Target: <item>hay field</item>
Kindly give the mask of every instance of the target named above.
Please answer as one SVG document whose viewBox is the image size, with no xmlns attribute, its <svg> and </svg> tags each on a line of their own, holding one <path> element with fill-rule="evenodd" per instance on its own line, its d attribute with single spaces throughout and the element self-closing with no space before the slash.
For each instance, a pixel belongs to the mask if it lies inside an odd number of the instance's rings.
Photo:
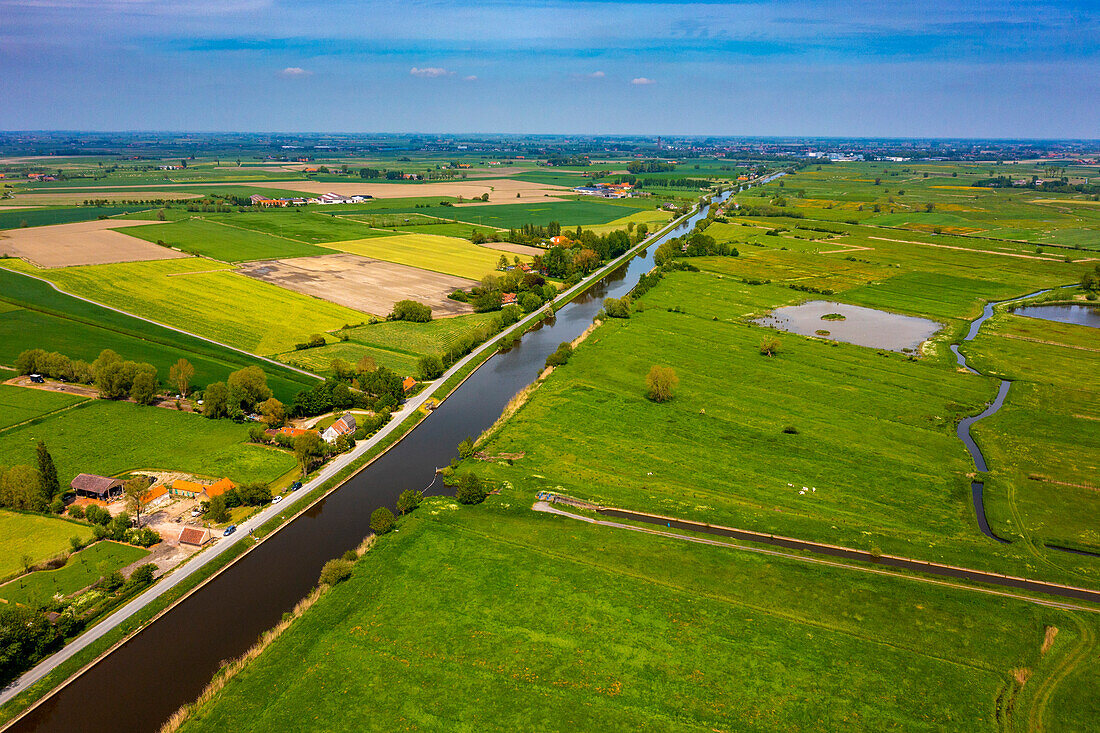
<svg viewBox="0 0 1100 733">
<path fill-rule="evenodd" d="M 76 223 L 8 230 L 0 235 L 0 254 L 23 258 L 40 267 L 48 268 L 182 258 L 188 255 L 113 230 L 120 223 L 112 220 L 97 220 Z M 139 227 L 145 222 L 132 222 Z"/>
<path fill-rule="evenodd" d="M 404 198 L 411 196 L 428 197 L 462 197 L 469 199 L 488 193 L 490 202 L 514 203 L 518 193 L 520 199 L 538 198 L 542 200 L 560 200 L 552 197 L 570 192 L 568 188 L 508 178 L 494 178 L 492 179 L 460 180 L 444 182 L 410 183 L 345 182 L 298 181 L 269 182 L 250 182 L 252 186 L 263 188 L 282 188 L 291 187 L 295 190 L 317 194 L 329 192 L 348 195 L 357 194 L 368 194 L 379 199 Z"/>
<path fill-rule="evenodd" d="M 474 281 L 353 254 L 330 254 L 321 256 L 249 263 L 237 270 L 242 275 L 290 290 L 378 316 L 386 316 L 398 300 L 410 299 L 430 305 L 435 317 L 447 317 L 472 312 L 472 306 L 446 298 L 455 289 L 469 287 Z M 360 313 L 358 318 L 342 323 L 358 323 L 365 320 Z"/>
<path fill-rule="evenodd" d="M 200 258 L 188 258 L 183 260 L 142 262 L 39 270 L 17 262 L 12 267 L 50 280 L 67 292 L 75 294 L 257 354 L 268 355 L 287 351 L 313 334 L 363 322 L 366 318 L 364 313 L 286 290 L 233 272 L 227 265 Z"/>
<path fill-rule="evenodd" d="M 477 280 L 495 270 L 501 254 L 489 248 L 475 245 L 464 239 L 426 234 L 398 234 L 391 236 L 331 243 L 324 246 L 364 256 L 470 279 Z"/>
</svg>

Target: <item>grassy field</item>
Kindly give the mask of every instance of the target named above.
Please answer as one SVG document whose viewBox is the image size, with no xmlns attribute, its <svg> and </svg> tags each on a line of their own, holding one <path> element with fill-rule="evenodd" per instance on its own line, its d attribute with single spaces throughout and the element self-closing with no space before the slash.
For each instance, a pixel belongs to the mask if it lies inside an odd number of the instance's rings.
<svg viewBox="0 0 1100 733">
<path fill-rule="evenodd" d="M 149 555 L 148 550 L 111 541 L 100 541 L 71 556 L 65 566 L 54 570 L 36 572 L 23 576 L 0 587 L 0 599 L 12 603 L 35 607 L 46 605 L 56 595 L 67 596 L 90 585 L 100 579 Z"/>
<path fill-rule="evenodd" d="M 623 216 L 624 212 L 622 207 L 600 201 L 557 201 L 457 206 L 444 206 L 430 205 L 426 208 L 410 209 L 411 212 L 499 228 L 518 228 L 526 224 L 545 225 L 554 220 L 565 226 L 603 224 Z M 653 203 L 634 200 L 635 208 L 651 208 Z M 392 209 L 397 212 L 405 209 Z"/>
<path fill-rule="evenodd" d="M 425 234 L 397 234 L 392 236 L 330 243 L 329 247 L 343 251 L 432 271 L 478 280 L 496 269 L 501 252 L 473 244 L 463 239 Z"/>
<path fill-rule="evenodd" d="M 274 259 L 325 254 L 326 250 L 309 244 L 244 228 L 236 223 L 209 221 L 198 217 L 170 223 L 129 227 L 117 231 L 155 243 L 161 243 L 194 254 L 226 262 L 236 262 L 261 259 Z"/>
<path fill-rule="evenodd" d="M 127 359 L 151 363 L 158 368 L 160 379 L 167 379 L 169 367 L 181 357 L 188 359 L 196 369 L 193 385 L 200 387 L 214 381 L 224 381 L 229 373 L 249 365 L 259 363 L 268 375 L 268 382 L 278 399 L 289 402 L 297 392 L 313 383 L 310 378 L 222 347 L 113 311 L 93 305 L 56 291 L 47 284 L 0 268 L 0 363 L 11 365 L 22 350 L 36 348 L 63 353 L 72 358 L 92 362 L 103 348 L 111 348 Z"/>
<path fill-rule="evenodd" d="M 209 220 L 220 223 L 305 243 L 313 244 L 346 240 L 361 239 L 382 234 L 361 223 L 344 217 L 326 213 L 285 210 L 208 215 Z"/>
<path fill-rule="evenodd" d="M 177 470 L 212 477 L 227 476 L 236 482 L 271 481 L 295 466 L 295 459 L 288 453 L 247 443 L 247 426 L 224 420 L 210 420 L 194 414 L 159 408 L 143 407 L 130 403 L 95 400 L 75 409 L 56 414 L 33 424 L 14 428 L 0 433 L 0 453 L 8 465 L 25 464 L 34 465 L 36 441 L 44 440 L 57 466 L 60 483 L 65 487 L 80 472 L 110 476 L 137 469 Z"/>
<path fill-rule="evenodd" d="M 0 577 L 7 577 L 24 569 L 23 558 L 28 558 L 32 564 L 57 556 L 70 550 L 70 538 L 75 536 L 86 542 L 92 538 L 92 531 L 90 526 L 55 517 L 24 514 L 0 509 L 0 573 Z"/>
<path fill-rule="evenodd" d="M 279 359 L 320 374 L 330 373 L 332 359 L 341 358 L 355 365 L 362 356 L 370 356 L 377 364 L 391 369 L 400 375 L 416 375 L 418 357 L 425 355 L 441 355 L 451 348 L 459 338 L 480 328 L 495 317 L 496 313 L 482 313 L 435 320 L 428 323 L 416 323 L 401 321 L 388 321 L 347 329 L 348 341 L 329 344 L 324 347 L 285 353 Z"/>
<path fill-rule="evenodd" d="M 107 217 L 148 208 L 147 206 L 114 206 L 112 207 L 93 207 L 51 208 L 45 207 L 33 209 L 14 210 L 6 211 L 0 210 L 0 229 L 12 229 L 25 226 L 34 227 L 94 220 L 100 217 Z"/>
<path fill-rule="evenodd" d="M 596 225 L 587 227 L 598 234 L 602 234 L 625 228 L 631 223 L 638 224 L 646 224 L 651 231 L 655 231 L 672 219 L 672 212 L 655 209 L 639 211 L 619 218 L 605 224 Z"/>
<path fill-rule="evenodd" d="M 358 563 L 351 578 L 328 593 L 183 727 L 183 731 L 280 730 L 322 724 L 326 729 L 513 730 L 1016 730 L 1038 718 L 1047 730 L 1079 730 L 1097 713 L 1097 671 L 1074 654 L 1096 652 L 1096 617 L 912 581 L 642 535 L 529 512 L 530 494 L 507 491 L 480 507 L 460 508 L 446 499 L 433 499 Z M 1011 680 L 1016 669 L 1032 676 L 1018 695 Z M 1053 647 L 1041 654 L 1046 627 L 1059 629 Z M 1040 692 L 1071 693 L 1047 701 Z"/>
<path fill-rule="evenodd" d="M 258 354 L 272 354 L 289 350 L 313 334 L 365 321 L 366 315 L 345 307 L 297 293 L 231 272 L 226 265 L 199 258 L 40 270 L 21 261 L 14 261 L 11 267 L 48 279 L 69 292 Z"/>
<path fill-rule="evenodd" d="M 65 408 L 84 401 L 83 397 L 72 395 L 0 384 L 0 431 L 20 423 L 51 412 Z"/>
</svg>

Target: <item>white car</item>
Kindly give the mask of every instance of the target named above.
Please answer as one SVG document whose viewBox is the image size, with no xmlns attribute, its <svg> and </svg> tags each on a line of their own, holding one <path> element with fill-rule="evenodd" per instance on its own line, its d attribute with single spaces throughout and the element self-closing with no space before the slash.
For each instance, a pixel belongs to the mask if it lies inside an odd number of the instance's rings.
<svg viewBox="0 0 1100 733">
<path fill-rule="evenodd" d="M 200 516 L 201 512 L 199 509 L 195 508 L 196 509 L 192 509 L 190 513 L 193 518 Z"/>
<path fill-rule="evenodd" d="M 271 503 L 274 504 L 279 503 L 282 499 L 283 498 L 281 495 L 277 495 L 272 498 Z"/>
</svg>

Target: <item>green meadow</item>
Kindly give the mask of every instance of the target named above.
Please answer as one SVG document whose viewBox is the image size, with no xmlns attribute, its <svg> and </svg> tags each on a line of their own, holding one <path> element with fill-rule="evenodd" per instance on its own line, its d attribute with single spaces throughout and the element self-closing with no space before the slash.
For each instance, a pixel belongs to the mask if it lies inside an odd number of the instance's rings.
<svg viewBox="0 0 1100 733">
<path fill-rule="evenodd" d="M 89 525 L 53 516 L 26 514 L 0 509 L 0 579 L 24 571 L 24 557 L 32 564 L 61 555 L 71 549 L 70 537 L 78 537 L 85 543 L 92 538 L 92 529 Z"/>
<path fill-rule="evenodd" d="M 478 507 L 461 507 L 445 497 L 431 499 L 357 562 L 350 579 L 332 589 L 184 724 L 182 731 L 277 730 L 322 726 L 328 730 L 680 730 L 1026 730 L 1080 730 L 1098 713 L 1100 677 L 1086 659 L 1096 653 L 1096 615 L 1062 610 L 957 588 L 630 532 L 531 512 L 529 492 L 507 489 Z M 1048 627 L 1058 630 L 1052 646 L 1042 651 Z M 1029 680 L 1022 688 L 1014 681 L 1017 673 Z"/>
<path fill-rule="evenodd" d="M 7 602 L 34 607 L 46 606 L 55 595 L 68 596 L 94 583 L 101 578 L 121 569 L 149 555 L 149 551 L 141 548 L 105 540 L 96 543 L 70 556 L 67 563 L 62 567 L 53 570 L 39 571 L 18 578 L 0 586 L 0 598 Z"/>
<path fill-rule="evenodd" d="M 66 408 L 84 401 L 86 398 L 67 394 L 0 384 L 0 431 L 42 415 Z"/>
<path fill-rule="evenodd" d="M 109 217 L 148 208 L 147 206 L 111 206 L 107 207 L 39 207 L 31 209 L 0 211 L 0 229 L 12 229 L 26 226 L 32 227 L 71 223 L 94 220 L 103 217 Z"/>
<path fill-rule="evenodd" d="M 176 470 L 212 477 L 230 477 L 234 482 L 271 481 L 296 466 L 295 458 L 289 453 L 248 443 L 247 426 L 224 420 L 211 420 L 192 413 L 103 400 L 90 400 L 79 407 L 52 415 L 42 420 L 0 432 L 0 452 L 6 465 L 35 465 L 35 445 L 40 440 L 45 442 L 56 464 L 61 484 L 66 487 L 79 472 L 111 476 L 138 469 Z"/>
<path fill-rule="evenodd" d="M 216 222 L 198 218 L 193 218 L 176 222 L 118 229 L 122 233 L 152 242 L 159 243 L 193 254 L 226 262 L 237 262 L 261 259 L 272 259 L 327 254 L 325 249 L 283 237 L 269 235 L 233 224 Z"/>
</svg>

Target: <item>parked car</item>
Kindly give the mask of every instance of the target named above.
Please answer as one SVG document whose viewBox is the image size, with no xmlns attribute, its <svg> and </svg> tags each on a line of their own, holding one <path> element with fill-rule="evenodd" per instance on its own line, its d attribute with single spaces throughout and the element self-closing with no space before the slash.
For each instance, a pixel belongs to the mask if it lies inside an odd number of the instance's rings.
<svg viewBox="0 0 1100 733">
<path fill-rule="evenodd" d="M 271 502 L 272 504 L 276 504 L 280 502 L 281 501 L 283 497 L 281 495 L 277 495 L 272 498 Z"/>
<path fill-rule="evenodd" d="M 237 528 L 236 525 L 229 525 L 224 531 L 223 536 L 229 536 L 235 532 Z"/>
<path fill-rule="evenodd" d="M 31 382 L 40 384 L 46 382 L 43 376 L 39 374 L 35 373 L 30 375 L 29 376 Z"/>
<path fill-rule="evenodd" d="M 197 508 L 193 508 L 190 513 L 191 517 L 196 518 L 200 516 L 201 514 L 201 510 Z"/>
<path fill-rule="evenodd" d="M 300 489 L 303 485 L 301 481 L 296 481 L 291 485 L 290 490 L 292 491 Z"/>
</svg>

